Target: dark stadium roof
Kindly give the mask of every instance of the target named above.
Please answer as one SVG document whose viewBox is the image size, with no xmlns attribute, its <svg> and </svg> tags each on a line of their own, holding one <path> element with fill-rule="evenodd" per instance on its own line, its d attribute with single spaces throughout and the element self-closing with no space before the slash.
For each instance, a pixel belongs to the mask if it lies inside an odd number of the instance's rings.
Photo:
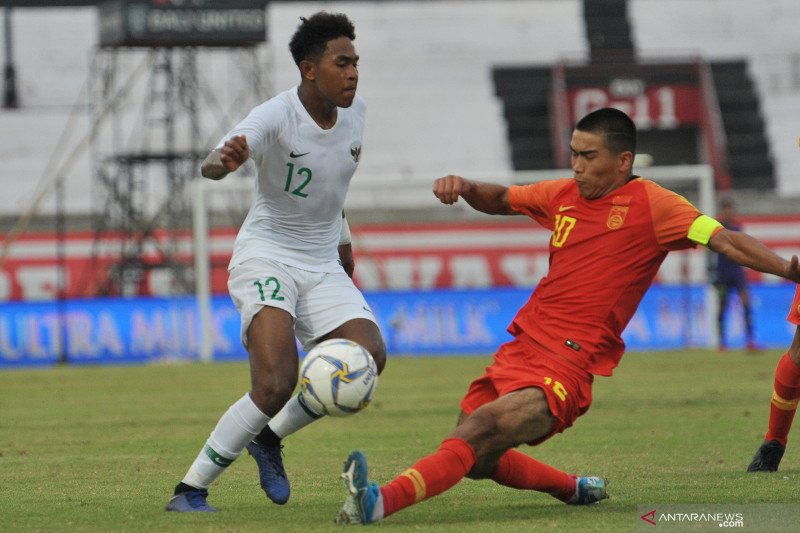
<svg viewBox="0 0 800 533">
<path fill-rule="evenodd" d="M 0 8 L 5 7 L 17 7 L 22 8 L 37 7 L 46 8 L 51 7 L 55 8 L 60 7 L 93 6 L 104 3 L 108 0 L 18 0 L 0 0 Z M 303 1 L 301 0 L 253 0 L 254 5 L 260 4 L 265 6 L 269 3 L 274 2 L 282 2 Z M 377 1 L 375 0 L 364 0 L 367 1 Z"/>
<path fill-rule="evenodd" d="M 66 0 L 6 0 L 2 2 L 2 7 L 62 7 L 85 6 L 92 6 L 101 3 L 100 0 L 96 1 Z"/>
<path fill-rule="evenodd" d="M 81 0 L 0 0 L 0 7 L 19 7 L 17 8 L 41 7 L 45 8 L 50 7 L 64 7 L 87 6 L 93 6 L 104 3 L 108 0 L 97 0 L 93 1 Z M 252 3 L 266 5 L 269 0 L 256 0 Z"/>
<path fill-rule="evenodd" d="M 9 7 L 28 8 L 32 7 L 41 8 L 48 8 L 86 6 L 95 6 L 104 3 L 108 0 L 16 0 L 0 0 L 0 8 L 5 7 Z M 269 3 L 274 2 L 279 2 L 286 3 L 294 1 L 304 1 L 302 0 L 253 0 L 253 4 L 260 4 L 265 6 Z M 379 0 L 360 0 L 363 1 L 381 1 Z"/>
</svg>

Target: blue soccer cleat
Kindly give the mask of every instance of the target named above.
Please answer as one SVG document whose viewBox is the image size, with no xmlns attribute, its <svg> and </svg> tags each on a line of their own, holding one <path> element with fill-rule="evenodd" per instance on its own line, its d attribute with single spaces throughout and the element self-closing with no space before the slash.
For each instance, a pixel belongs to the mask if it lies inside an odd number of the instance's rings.
<svg viewBox="0 0 800 533">
<path fill-rule="evenodd" d="M 573 505 L 585 505 L 594 504 L 609 497 L 606 489 L 607 481 L 601 477 L 580 477 L 576 478 L 576 491 L 572 498 L 565 503 Z"/>
<path fill-rule="evenodd" d="M 206 500 L 209 492 L 205 489 L 197 489 L 191 491 L 179 493 L 172 496 L 166 507 L 166 511 L 185 512 L 217 512 L 217 510 L 208 504 Z"/>
<path fill-rule="evenodd" d="M 254 440 L 247 444 L 246 448 L 258 465 L 260 485 L 270 500 L 277 504 L 282 505 L 288 501 L 290 494 L 290 486 L 282 461 L 282 445 L 269 446 L 261 444 Z"/>
<path fill-rule="evenodd" d="M 368 470 L 366 458 L 361 451 L 352 451 L 345 462 L 341 477 L 344 482 L 346 497 L 342 507 L 335 521 L 339 524 L 360 524 L 364 525 L 376 522 L 382 518 L 382 500 L 378 484 L 368 480 Z M 375 507 L 379 507 L 377 514 Z"/>
</svg>

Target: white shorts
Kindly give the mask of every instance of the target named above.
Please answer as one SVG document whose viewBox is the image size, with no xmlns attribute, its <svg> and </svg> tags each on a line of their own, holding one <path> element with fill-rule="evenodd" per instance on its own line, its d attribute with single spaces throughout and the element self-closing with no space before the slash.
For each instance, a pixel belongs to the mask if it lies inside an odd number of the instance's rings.
<svg viewBox="0 0 800 533">
<path fill-rule="evenodd" d="M 264 306 L 277 307 L 290 313 L 294 319 L 295 334 L 305 351 L 311 348 L 319 338 L 352 319 L 363 318 L 377 323 L 374 315 L 366 301 L 349 276 L 342 270 L 335 272 L 312 272 L 271 260 L 255 258 L 234 266 L 229 271 L 228 287 L 229 293 L 241 316 L 241 338 L 243 345 L 247 347 L 247 332 L 253 318 Z"/>
</svg>

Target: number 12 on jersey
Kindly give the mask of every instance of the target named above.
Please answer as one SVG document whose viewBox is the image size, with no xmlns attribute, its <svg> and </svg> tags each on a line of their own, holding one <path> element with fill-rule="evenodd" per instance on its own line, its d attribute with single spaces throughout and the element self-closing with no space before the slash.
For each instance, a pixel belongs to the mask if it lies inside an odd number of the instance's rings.
<svg viewBox="0 0 800 533">
<path fill-rule="evenodd" d="M 301 191 L 308 185 L 312 178 L 312 171 L 305 167 L 301 167 L 295 173 L 295 167 L 294 163 L 287 163 L 288 171 L 284 190 L 294 195 L 305 198 L 309 195 Z M 292 182 L 296 174 L 298 178 L 297 181 L 303 180 L 299 185 L 292 189 Z"/>
</svg>

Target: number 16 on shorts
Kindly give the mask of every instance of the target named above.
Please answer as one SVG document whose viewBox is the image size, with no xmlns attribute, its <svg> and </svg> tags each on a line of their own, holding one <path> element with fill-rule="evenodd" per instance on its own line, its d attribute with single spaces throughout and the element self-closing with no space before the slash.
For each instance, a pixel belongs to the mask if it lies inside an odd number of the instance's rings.
<svg viewBox="0 0 800 533">
<path fill-rule="evenodd" d="M 551 377 L 544 377 L 544 384 L 552 389 L 552 390 L 561 401 L 566 401 L 567 396 L 568 394 L 564 386 L 558 381 L 553 380 Z"/>
</svg>

